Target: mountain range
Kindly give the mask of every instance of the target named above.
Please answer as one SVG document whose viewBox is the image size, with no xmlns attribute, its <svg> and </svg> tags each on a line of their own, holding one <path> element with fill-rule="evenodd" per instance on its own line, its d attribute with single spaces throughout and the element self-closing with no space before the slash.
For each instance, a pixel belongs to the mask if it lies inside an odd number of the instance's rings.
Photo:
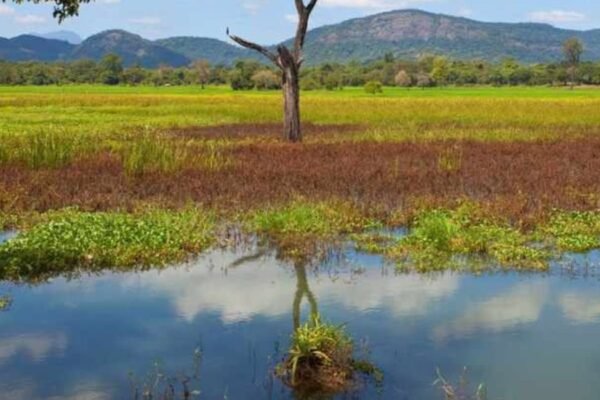
<svg viewBox="0 0 600 400">
<path fill-rule="evenodd" d="M 556 61 L 562 58 L 562 42 L 571 37 L 578 37 L 585 43 L 585 59 L 600 59 L 600 29 L 585 31 L 560 29 L 547 24 L 531 23 L 492 23 L 416 10 L 398 10 L 350 20 L 338 24 L 320 27 L 308 32 L 305 50 L 305 58 L 309 64 L 319 64 L 329 62 L 367 61 L 383 57 L 386 53 L 392 53 L 399 58 L 416 58 L 424 54 L 438 54 L 457 59 L 476 59 L 495 61 L 508 57 L 529 63 Z M 260 59 L 259 55 L 226 42 L 215 39 L 194 37 L 174 37 L 152 41 L 122 30 L 111 30 L 96 34 L 77 44 L 76 36 L 63 32 L 43 37 L 39 35 L 23 35 L 10 39 L 0 38 L 0 59 L 15 61 L 37 60 L 42 61 L 63 61 L 87 58 L 98 60 L 107 53 L 117 53 L 127 65 L 139 64 L 150 69 L 160 65 L 183 66 L 197 59 L 204 59 L 214 64 L 229 65 L 240 59 Z"/>
</svg>

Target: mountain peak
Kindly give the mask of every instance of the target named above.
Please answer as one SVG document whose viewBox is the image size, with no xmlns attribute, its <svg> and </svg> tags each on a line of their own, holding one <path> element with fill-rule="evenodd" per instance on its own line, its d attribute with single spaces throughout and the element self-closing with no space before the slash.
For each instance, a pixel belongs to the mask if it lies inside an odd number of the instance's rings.
<svg viewBox="0 0 600 400">
<path fill-rule="evenodd" d="M 82 38 L 76 33 L 71 31 L 61 30 L 62 31 L 57 31 L 45 33 L 31 33 L 31 35 L 46 39 L 63 41 L 75 45 L 82 43 Z"/>
<path fill-rule="evenodd" d="M 495 61 L 511 57 L 523 62 L 547 62 L 560 60 L 562 56 L 562 42 L 573 36 L 581 38 L 586 48 L 584 59 L 600 59 L 600 30 L 580 31 L 560 29 L 547 24 L 531 23 L 498 23 L 482 22 L 467 18 L 429 12 L 417 9 L 400 9 L 345 21 L 338 24 L 320 27 L 308 32 L 305 50 L 305 58 L 310 65 L 331 62 L 367 61 L 380 58 L 391 52 L 398 58 L 416 58 L 424 54 L 436 54 L 458 59 L 477 59 Z M 43 39 L 38 36 L 24 35 L 9 40 L 0 38 L 0 58 L 17 61 L 30 60 L 50 61 L 89 58 L 98 60 L 108 53 L 117 53 L 127 65 L 139 64 L 147 67 L 156 67 L 164 64 L 177 67 L 189 64 L 192 60 L 204 59 L 214 64 L 231 64 L 237 60 L 249 58 L 263 60 L 259 54 L 216 39 L 187 36 L 174 37 L 153 41 L 148 40 L 136 34 L 119 29 L 112 29 L 91 36 L 76 47 L 64 41 Z"/>
</svg>

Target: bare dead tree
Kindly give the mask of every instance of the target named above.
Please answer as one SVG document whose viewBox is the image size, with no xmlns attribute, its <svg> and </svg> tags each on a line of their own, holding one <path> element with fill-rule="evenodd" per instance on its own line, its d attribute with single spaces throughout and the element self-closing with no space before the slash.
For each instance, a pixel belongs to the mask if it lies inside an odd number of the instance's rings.
<svg viewBox="0 0 600 400">
<path fill-rule="evenodd" d="M 303 0 L 294 0 L 298 15 L 298 23 L 293 50 L 283 45 L 279 45 L 275 52 L 265 47 L 233 35 L 227 30 L 227 34 L 230 38 L 241 46 L 258 52 L 262 54 L 274 63 L 282 72 L 282 86 L 284 98 L 284 125 L 283 138 L 288 141 L 295 142 L 300 142 L 302 139 L 302 134 L 300 122 L 300 105 L 299 72 L 304 60 L 302 54 L 310 17 L 312 12 L 317 4 L 317 0 L 310 0 L 306 6 Z"/>
</svg>

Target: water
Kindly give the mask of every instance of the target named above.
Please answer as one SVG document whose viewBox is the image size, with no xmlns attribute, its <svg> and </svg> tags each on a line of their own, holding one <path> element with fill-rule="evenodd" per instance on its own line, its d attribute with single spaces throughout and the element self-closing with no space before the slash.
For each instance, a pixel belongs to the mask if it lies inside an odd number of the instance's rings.
<svg viewBox="0 0 600 400">
<path fill-rule="evenodd" d="M 370 359 L 386 373 L 383 388 L 368 384 L 353 396 L 366 399 L 441 399 L 441 394 L 432 387 L 437 366 L 450 379 L 456 379 L 466 365 L 473 387 L 484 381 L 491 399 L 598 399 L 600 391 L 600 281 L 594 274 L 572 274 L 558 269 L 547 275 L 502 274 L 478 276 L 446 273 L 435 276 L 397 275 L 377 257 L 349 253 L 347 262 L 331 263 L 315 269 L 281 263 L 268 254 L 234 267 L 230 266 L 244 254 L 214 252 L 192 264 L 166 270 L 124 274 L 106 274 L 67 281 L 61 278 L 35 288 L 0 282 L 0 295 L 7 294 L 13 298 L 12 308 L 0 314 L 0 399 L 131 399 L 130 371 L 136 375 L 137 382 L 151 381 L 155 361 L 170 376 L 194 375 L 194 349 L 202 349 L 199 380 L 191 385 L 201 391 L 200 399 L 292 399 L 292 394 L 269 373 L 282 356 L 293 328 L 292 308 L 299 281 L 306 271 L 308 288 L 315 294 L 321 315 L 328 321 L 347 324 L 348 331 L 370 351 Z M 584 259 L 592 263 L 600 260 L 597 252 Z M 304 317 L 309 309 L 305 303 L 302 308 Z"/>
</svg>

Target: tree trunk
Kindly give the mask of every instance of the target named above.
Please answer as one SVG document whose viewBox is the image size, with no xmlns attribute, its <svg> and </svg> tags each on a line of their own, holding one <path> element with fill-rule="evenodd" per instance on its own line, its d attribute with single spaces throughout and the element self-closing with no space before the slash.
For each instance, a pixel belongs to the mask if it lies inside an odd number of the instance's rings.
<svg viewBox="0 0 600 400">
<path fill-rule="evenodd" d="M 284 124 L 283 139 L 292 142 L 298 142 L 302 141 L 302 135 L 300 121 L 299 83 L 298 69 L 293 65 L 286 67 L 283 71 L 283 83 L 284 105 Z"/>
</svg>

